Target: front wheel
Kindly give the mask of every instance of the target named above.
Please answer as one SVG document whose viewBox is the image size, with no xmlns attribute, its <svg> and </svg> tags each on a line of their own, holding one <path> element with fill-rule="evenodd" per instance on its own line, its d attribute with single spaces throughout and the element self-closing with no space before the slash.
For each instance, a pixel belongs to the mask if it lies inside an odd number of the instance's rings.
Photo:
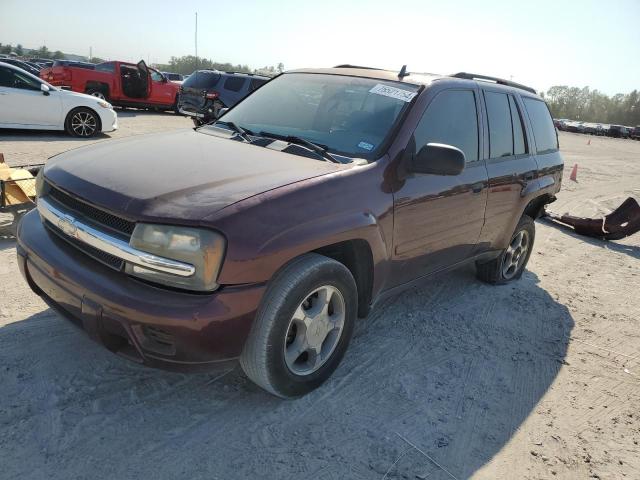
<svg viewBox="0 0 640 480">
<path fill-rule="evenodd" d="M 515 229 L 508 246 L 497 258 L 488 262 L 476 262 L 477 275 L 480 280 L 493 284 L 503 284 L 520 278 L 527 264 L 531 254 L 535 237 L 535 224 L 533 219 L 527 215 L 523 215 Z"/>
<path fill-rule="evenodd" d="M 306 254 L 288 264 L 271 280 L 257 314 L 240 359 L 241 366 L 249 378 L 261 387 L 278 397 L 289 398 L 304 395 L 322 384 L 338 366 L 348 346 L 352 334 L 357 312 L 357 291 L 355 281 L 349 270 L 341 263 L 318 254 Z"/>
<path fill-rule="evenodd" d="M 71 136 L 86 138 L 96 135 L 101 129 L 100 118 L 93 110 L 83 107 L 72 110 L 67 116 L 65 122 L 65 129 Z"/>
</svg>

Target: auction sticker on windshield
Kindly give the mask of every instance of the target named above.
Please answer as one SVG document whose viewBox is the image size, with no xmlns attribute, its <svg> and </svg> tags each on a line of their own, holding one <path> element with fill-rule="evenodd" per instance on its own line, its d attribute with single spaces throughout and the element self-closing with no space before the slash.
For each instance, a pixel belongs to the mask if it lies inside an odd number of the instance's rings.
<svg viewBox="0 0 640 480">
<path fill-rule="evenodd" d="M 417 93 L 399 88 L 381 84 L 376 84 L 370 91 L 370 93 L 374 93 L 380 95 L 386 96 L 400 100 L 405 102 L 409 102 L 415 97 Z"/>
</svg>

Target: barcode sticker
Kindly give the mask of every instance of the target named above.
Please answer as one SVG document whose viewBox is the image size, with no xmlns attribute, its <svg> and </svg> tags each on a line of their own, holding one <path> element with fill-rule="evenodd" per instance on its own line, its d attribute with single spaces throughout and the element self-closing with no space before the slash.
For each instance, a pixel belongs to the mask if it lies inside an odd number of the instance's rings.
<svg viewBox="0 0 640 480">
<path fill-rule="evenodd" d="M 376 84 L 369 92 L 397 99 L 405 102 L 409 102 L 415 97 L 417 93 L 399 88 L 381 84 Z"/>
</svg>

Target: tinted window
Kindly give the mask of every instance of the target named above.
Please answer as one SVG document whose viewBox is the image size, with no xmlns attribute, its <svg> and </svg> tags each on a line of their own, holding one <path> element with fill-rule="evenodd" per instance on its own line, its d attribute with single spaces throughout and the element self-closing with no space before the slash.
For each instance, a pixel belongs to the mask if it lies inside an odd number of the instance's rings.
<svg viewBox="0 0 640 480">
<path fill-rule="evenodd" d="M 252 80 L 251 78 L 250 90 L 252 91 L 258 88 L 268 81 L 264 79 L 260 79 L 254 78 Z"/>
<path fill-rule="evenodd" d="M 224 83 L 224 89 L 236 92 L 240 91 L 243 86 L 245 82 L 245 78 L 232 76 L 226 79 Z"/>
<path fill-rule="evenodd" d="M 464 90 L 449 90 L 438 94 L 428 107 L 415 131 L 416 151 L 420 150 L 423 146 L 429 143 L 440 143 L 452 145 L 462 150 L 465 154 L 467 162 L 478 160 L 478 136 L 477 113 L 474 92 Z"/>
<path fill-rule="evenodd" d="M 524 97 L 523 99 L 529 118 L 531 122 L 535 141 L 538 153 L 542 153 L 550 151 L 557 150 L 558 146 L 556 133 L 548 107 L 543 101 L 531 98 Z"/>
<path fill-rule="evenodd" d="M 209 89 L 216 86 L 221 76 L 220 73 L 212 71 L 196 71 L 187 78 L 183 84 L 183 88 L 205 89 Z"/>
<path fill-rule="evenodd" d="M 517 155 L 526 153 L 526 146 L 524 137 L 522 120 L 520 112 L 513 97 L 514 96 L 509 95 L 509 101 L 511 112 L 511 116 L 513 128 L 514 148 L 514 154 Z"/>
<path fill-rule="evenodd" d="M 113 73 L 115 72 L 115 64 L 113 63 L 104 63 L 96 65 L 95 70 Z"/>
<path fill-rule="evenodd" d="M 12 70 L 8 68 L 0 67 L 0 86 L 5 87 L 13 87 L 13 83 L 14 79 Z"/>
<path fill-rule="evenodd" d="M 508 98 L 506 94 L 484 91 L 488 120 L 490 151 L 490 158 L 498 158 L 513 155 L 513 141 L 511 115 Z"/>
</svg>

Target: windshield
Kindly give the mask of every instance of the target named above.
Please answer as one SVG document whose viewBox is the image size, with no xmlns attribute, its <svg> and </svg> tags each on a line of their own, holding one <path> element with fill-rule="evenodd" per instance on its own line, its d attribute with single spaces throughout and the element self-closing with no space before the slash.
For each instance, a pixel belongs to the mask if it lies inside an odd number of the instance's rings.
<svg viewBox="0 0 640 480">
<path fill-rule="evenodd" d="M 295 136 L 327 147 L 329 151 L 350 157 L 374 158 L 377 150 L 384 143 L 403 112 L 407 109 L 418 90 L 418 86 L 404 83 L 349 76 L 320 74 L 292 73 L 279 76 L 248 97 L 223 116 L 222 120 L 233 123 L 258 135 L 263 131 L 283 136 Z"/>
</svg>

